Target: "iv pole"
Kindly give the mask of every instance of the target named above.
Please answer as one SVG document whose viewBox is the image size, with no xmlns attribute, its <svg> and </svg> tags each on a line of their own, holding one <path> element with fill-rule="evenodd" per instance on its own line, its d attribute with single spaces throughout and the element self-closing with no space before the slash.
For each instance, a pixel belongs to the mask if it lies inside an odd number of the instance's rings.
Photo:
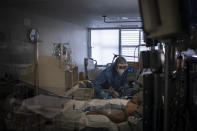
<svg viewBox="0 0 197 131">
<path fill-rule="evenodd" d="M 36 39 L 34 43 L 34 67 L 35 65 L 34 70 L 34 81 L 35 91 L 35 95 L 39 95 L 39 72 L 38 63 L 39 65 L 38 60 L 38 39 Z"/>
<path fill-rule="evenodd" d="M 29 37 L 30 43 L 31 41 L 34 45 L 34 83 L 35 91 L 35 95 L 39 95 L 39 72 L 38 63 L 39 65 L 38 60 L 38 44 L 39 34 L 37 30 L 36 29 L 33 29 L 29 30 Z"/>
</svg>

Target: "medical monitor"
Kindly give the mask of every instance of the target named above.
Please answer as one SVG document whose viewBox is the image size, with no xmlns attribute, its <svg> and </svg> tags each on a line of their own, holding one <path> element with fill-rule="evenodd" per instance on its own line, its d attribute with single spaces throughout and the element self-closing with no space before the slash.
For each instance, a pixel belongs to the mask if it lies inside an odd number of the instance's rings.
<svg viewBox="0 0 197 131">
<path fill-rule="evenodd" d="M 186 32 L 192 24 L 194 25 L 197 21 L 196 4 L 197 2 L 194 0 L 139 0 L 139 4 L 143 23 L 143 29 L 148 39 L 149 38 L 155 39 L 160 38 L 166 38 L 175 37 Z M 194 5 L 191 5 L 190 2 L 194 2 Z"/>
</svg>

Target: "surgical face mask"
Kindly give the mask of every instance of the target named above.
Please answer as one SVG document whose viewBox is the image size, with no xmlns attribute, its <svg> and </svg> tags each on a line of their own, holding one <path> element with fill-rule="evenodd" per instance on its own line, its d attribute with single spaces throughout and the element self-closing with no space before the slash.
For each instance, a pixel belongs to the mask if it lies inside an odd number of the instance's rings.
<svg viewBox="0 0 197 131">
<path fill-rule="evenodd" d="M 122 73 L 123 74 L 126 69 L 128 65 L 126 64 L 118 64 L 117 69 L 117 71 L 121 77 Z"/>
<path fill-rule="evenodd" d="M 120 76 L 124 73 L 125 69 L 118 69 L 117 71 Z"/>
</svg>

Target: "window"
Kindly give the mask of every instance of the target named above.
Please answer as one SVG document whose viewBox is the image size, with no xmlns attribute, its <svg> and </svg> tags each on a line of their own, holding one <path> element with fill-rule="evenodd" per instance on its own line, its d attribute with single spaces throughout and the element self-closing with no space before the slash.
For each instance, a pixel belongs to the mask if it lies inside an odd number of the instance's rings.
<svg viewBox="0 0 197 131">
<path fill-rule="evenodd" d="M 136 47 L 140 44 L 144 44 L 143 39 L 143 33 L 141 29 L 96 29 L 98 30 L 92 29 L 91 32 L 91 57 L 96 60 L 97 60 L 99 66 L 100 65 L 106 65 L 107 63 L 111 63 L 114 55 L 112 54 L 122 55 L 130 62 L 137 62 L 138 60 L 139 52 L 140 50 L 144 50 L 147 48 L 145 47 Z M 134 54 L 135 51 L 135 55 Z"/>
<path fill-rule="evenodd" d="M 139 29 L 133 30 L 135 29 L 124 29 L 122 30 L 121 31 L 121 55 L 125 56 L 129 56 L 124 58 L 128 59 L 126 60 L 129 61 L 134 61 L 134 57 L 138 58 L 138 50 L 137 46 L 139 45 L 140 40 Z"/>
<path fill-rule="evenodd" d="M 106 65 L 107 63 L 111 63 L 113 58 L 113 54 L 119 54 L 119 30 L 91 30 L 91 45 L 92 51 L 91 49 L 92 54 L 92 58 L 96 60 L 98 65 Z"/>
<path fill-rule="evenodd" d="M 144 51 L 149 50 L 149 48 L 145 46 L 140 46 L 139 49 L 140 51 Z M 141 34 L 140 33 L 141 37 L 140 39 L 142 41 L 139 43 L 144 44 L 145 44 L 144 41 L 143 31 L 140 32 Z"/>
</svg>

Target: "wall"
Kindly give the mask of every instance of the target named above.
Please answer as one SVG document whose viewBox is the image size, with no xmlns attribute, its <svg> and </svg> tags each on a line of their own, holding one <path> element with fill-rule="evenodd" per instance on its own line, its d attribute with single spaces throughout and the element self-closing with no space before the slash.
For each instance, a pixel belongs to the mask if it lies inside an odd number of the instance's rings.
<svg viewBox="0 0 197 131">
<path fill-rule="evenodd" d="M 22 70 L 22 69 L 28 65 L 26 64 L 33 59 L 33 52 L 34 45 L 28 42 L 27 37 L 27 31 L 31 28 L 36 28 L 39 32 L 40 36 L 39 49 L 39 55 L 44 55 L 51 56 L 53 52 L 53 43 L 69 43 L 72 49 L 73 62 L 78 65 L 79 71 L 83 71 L 84 57 L 87 57 L 87 28 L 83 27 L 70 23 L 52 18 L 37 15 L 13 9 L 6 8 L 4 9 L 0 9 L 0 14 L 1 18 L 0 23 L 0 71 L 6 72 L 11 72 L 16 74 Z M 24 20 L 26 21 L 24 24 Z"/>
</svg>

